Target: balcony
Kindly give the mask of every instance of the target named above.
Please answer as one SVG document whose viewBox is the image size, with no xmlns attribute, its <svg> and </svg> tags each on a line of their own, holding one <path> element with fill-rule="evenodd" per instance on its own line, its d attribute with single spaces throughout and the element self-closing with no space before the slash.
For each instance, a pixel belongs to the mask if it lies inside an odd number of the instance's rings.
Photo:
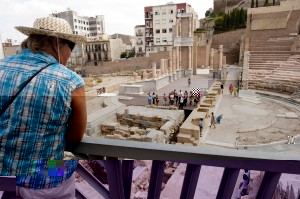
<svg viewBox="0 0 300 199">
<path fill-rule="evenodd" d="M 145 18 L 146 19 L 152 19 L 153 18 L 153 14 L 149 14 L 147 15 L 146 13 Z"/>
<path fill-rule="evenodd" d="M 105 167 L 107 174 L 109 189 L 105 188 L 100 182 L 79 163 L 76 172 L 85 180 L 104 198 L 108 198 L 129 199 L 131 194 L 131 185 L 133 178 L 133 160 L 124 161 L 118 160 L 118 158 L 141 159 L 155 159 L 152 163 L 150 177 L 150 181 L 147 198 L 156 199 L 160 198 L 165 162 L 166 160 L 187 164 L 186 172 L 185 172 L 181 190 L 180 198 L 194 198 L 197 184 L 198 183 L 201 166 L 208 166 L 223 167 L 224 169 L 218 190 L 216 198 L 231 198 L 234 193 L 234 189 L 237 181 L 240 169 L 244 169 L 265 171 L 264 176 L 260 185 L 256 198 L 271 199 L 278 182 L 282 173 L 286 173 L 300 175 L 299 165 L 300 167 L 299 154 L 288 153 L 288 156 L 284 153 L 261 152 L 204 146 L 197 147 L 176 145 L 170 145 L 130 141 L 106 139 L 104 138 L 84 137 L 81 143 L 75 148 L 67 147 L 68 151 L 79 154 L 83 157 L 90 159 L 98 160 L 97 162 Z M 15 181 L 14 177 L 0 177 L 0 191 L 4 191 L 6 198 L 14 198 L 15 194 Z M 85 198 L 80 189 L 76 188 L 76 199 Z M 103 162 L 101 159 L 107 159 Z"/>
<path fill-rule="evenodd" d="M 136 33 L 137 38 L 138 37 L 141 37 L 145 34 L 141 33 L 138 33 L 140 32 Z"/>
<path fill-rule="evenodd" d="M 147 33 L 146 32 L 145 37 L 153 37 L 153 33 Z"/>
</svg>

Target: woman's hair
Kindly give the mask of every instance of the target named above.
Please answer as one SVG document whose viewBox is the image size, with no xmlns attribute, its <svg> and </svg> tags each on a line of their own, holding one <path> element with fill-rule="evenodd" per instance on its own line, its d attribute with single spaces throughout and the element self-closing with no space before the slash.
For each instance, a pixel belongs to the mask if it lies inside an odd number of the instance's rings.
<svg viewBox="0 0 300 199">
<path fill-rule="evenodd" d="M 38 53 L 45 52 L 46 49 L 50 43 L 50 36 L 44 35 L 38 35 L 34 34 L 32 35 L 31 35 L 21 43 L 21 48 L 22 50 L 26 49 L 30 49 L 33 53 Z"/>
</svg>

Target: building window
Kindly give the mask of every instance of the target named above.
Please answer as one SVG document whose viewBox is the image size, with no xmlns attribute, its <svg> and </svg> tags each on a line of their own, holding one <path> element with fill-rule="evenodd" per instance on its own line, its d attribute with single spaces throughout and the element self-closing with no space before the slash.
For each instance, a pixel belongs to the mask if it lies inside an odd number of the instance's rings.
<svg viewBox="0 0 300 199">
<path fill-rule="evenodd" d="M 167 33 L 167 30 L 166 29 L 162 29 L 162 33 Z"/>
<path fill-rule="evenodd" d="M 163 42 L 167 42 L 167 38 L 163 38 L 162 41 Z"/>
<path fill-rule="evenodd" d="M 166 10 L 164 10 L 166 9 L 162 10 L 162 15 L 165 15 L 166 14 Z"/>
<path fill-rule="evenodd" d="M 155 20 L 155 24 L 160 24 L 160 20 Z"/>
<path fill-rule="evenodd" d="M 173 23 L 173 19 L 169 19 L 169 23 Z"/>
<path fill-rule="evenodd" d="M 167 51 L 167 47 L 164 47 L 164 51 Z"/>
<path fill-rule="evenodd" d="M 85 24 L 85 21 L 83 21 L 83 24 Z"/>
<path fill-rule="evenodd" d="M 156 38 L 156 43 L 160 43 L 160 38 Z"/>
<path fill-rule="evenodd" d="M 162 22 L 162 24 L 166 24 L 166 19 L 163 19 Z"/>
<path fill-rule="evenodd" d="M 169 13 L 172 14 L 173 14 L 173 10 L 169 10 Z"/>
<path fill-rule="evenodd" d="M 169 33 L 172 33 L 172 28 L 169 28 Z"/>
<path fill-rule="evenodd" d="M 156 29 L 156 34 L 159 34 L 160 33 L 160 29 Z"/>
<path fill-rule="evenodd" d="M 155 11 L 155 15 L 159 15 L 159 12 L 157 11 Z"/>
<path fill-rule="evenodd" d="M 77 29 L 77 25 L 75 25 L 75 29 Z"/>
<path fill-rule="evenodd" d="M 77 23 L 77 19 L 74 19 L 74 22 Z"/>
<path fill-rule="evenodd" d="M 86 30 L 86 27 L 84 27 L 84 30 Z"/>
</svg>

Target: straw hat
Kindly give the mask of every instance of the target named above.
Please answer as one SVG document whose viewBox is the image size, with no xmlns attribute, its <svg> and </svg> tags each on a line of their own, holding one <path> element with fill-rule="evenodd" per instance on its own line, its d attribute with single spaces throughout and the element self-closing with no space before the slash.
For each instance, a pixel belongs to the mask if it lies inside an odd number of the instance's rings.
<svg viewBox="0 0 300 199">
<path fill-rule="evenodd" d="M 66 20 L 60 18 L 52 17 L 46 17 L 44 18 L 40 18 L 36 19 L 33 25 L 33 28 L 29 27 L 19 26 L 15 27 L 17 30 L 24 34 L 28 36 L 32 34 L 46 35 L 68 40 L 73 42 L 76 43 L 82 43 L 86 42 L 86 38 L 85 36 L 77 35 L 73 34 L 72 30 L 69 24 Z"/>
</svg>

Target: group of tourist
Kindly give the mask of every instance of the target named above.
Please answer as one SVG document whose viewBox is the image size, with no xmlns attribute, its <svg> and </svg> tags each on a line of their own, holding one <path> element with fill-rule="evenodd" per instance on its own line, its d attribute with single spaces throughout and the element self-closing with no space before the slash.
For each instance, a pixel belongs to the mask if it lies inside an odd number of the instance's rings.
<svg viewBox="0 0 300 199">
<path fill-rule="evenodd" d="M 238 87 L 234 86 L 231 84 L 230 83 L 229 90 L 231 96 L 233 92 L 234 96 L 234 97 L 238 97 L 238 93 L 239 91 Z"/>
<path fill-rule="evenodd" d="M 182 92 L 182 90 L 178 91 L 180 92 L 178 94 L 175 88 L 173 91 L 171 91 L 167 96 L 165 92 L 162 97 L 163 97 L 163 106 L 178 106 L 179 109 L 183 109 L 183 107 L 186 107 L 189 102 L 189 105 L 196 106 L 200 100 L 202 96 L 202 92 L 200 91 L 197 93 L 193 93 L 191 90 L 188 94 L 188 91 Z M 153 91 L 152 96 L 150 92 L 149 92 L 147 97 L 148 101 L 148 105 L 154 105 L 158 106 L 159 104 L 159 96 L 154 92 Z"/>
</svg>

